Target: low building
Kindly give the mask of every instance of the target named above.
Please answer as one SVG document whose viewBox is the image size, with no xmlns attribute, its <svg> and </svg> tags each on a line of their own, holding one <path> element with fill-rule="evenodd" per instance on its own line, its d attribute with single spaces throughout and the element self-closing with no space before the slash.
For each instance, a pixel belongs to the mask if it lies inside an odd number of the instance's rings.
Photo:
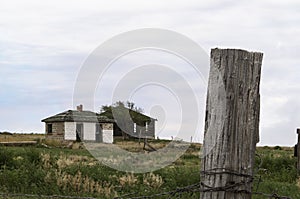
<svg viewBox="0 0 300 199">
<path fill-rule="evenodd" d="M 91 111 L 87 111 L 83 110 L 83 106 L 81 105 L 77 106 L 77 110 L 69 110 L 44 119 L 41 121 L 45 123 L 45 131 L 47 139 L 51 139 L 71 141 L 88 141 L 108 143 L 113 143 L 113 126 L 114 120 L 100 115 L 96 113 Z"/>
<path fill-rule="evenodd" d="M 101 113 L 100 112 L 100 116 L 103 116 L 113 120 L 114 121 L 113 130 L 113 136 L 133 137 L 138 138 L 155 138 L 155 122 L 158 120 L 156 119 L 136 111 L 123 106 L 118 106 L 114 107 L 111 107 Z"/>
</svg>

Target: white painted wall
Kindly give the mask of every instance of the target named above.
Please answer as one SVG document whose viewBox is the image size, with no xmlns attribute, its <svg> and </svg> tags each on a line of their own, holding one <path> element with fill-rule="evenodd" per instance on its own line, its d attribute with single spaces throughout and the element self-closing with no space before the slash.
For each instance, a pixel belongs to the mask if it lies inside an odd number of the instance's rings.
<svg viewBox="0 0 300 199">
<path fill-rule="evenodd" d="M 64 139 L 67 140 L 76 140 L 76 123 L 74 122 L 65 122 L 64 124 L 65 132 Z"/>
<path fill-rule="evenodd" d="M 94 123 L 83 123 L 83 139 L 86 140 L 92 140 L 92 141 L 96 140 L 96 134 L 95 136 L 96 128 L 96 124 Z M 64 139 L 67 140 L 76 140 L 76 122 L 65 122 L 64 124 L 65 132 Z M 102 138 L 103 136 L 103 143 L 113 143 L 113 130 L 107 130 L 103 129 L 102 134 L 103 132 Z"/>
<path fill-rule="evenodd" d="M 97 124 L 93 123 L 83 123 L 83 139 L 86 140 L 93 140 L 97 139 L 95 137 L 96 127 L 95 125 Z"/>
<path fill-rule="evenodd" d="M 103 130 L 103 143 L 113 143 L 113 130 Z"/>
</svg>

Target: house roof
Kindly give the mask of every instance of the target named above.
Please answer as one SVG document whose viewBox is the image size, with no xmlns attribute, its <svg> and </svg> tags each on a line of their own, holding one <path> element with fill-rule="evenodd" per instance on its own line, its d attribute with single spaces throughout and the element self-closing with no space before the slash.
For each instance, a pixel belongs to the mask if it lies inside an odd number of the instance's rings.
<svg viewBox="0 0 300 199">
<path fill-rule="evenodd" d="M 104 116 L 111 119 L 116 120 L 118 119 L 115 117 L 126 117 L 127 113 L 129 112 L 130 117 L 133 121 L 138 123 L 142 121 L 143 122 L 149 122 L 152 120 L 157 121 L 157 119 L 151 117 L 136 111 L 131 109 L 126 108 L 126 107 L 119 106 L 117 107 L 113 107 L 110 109 L 101 113 L 100 112 L 100 116 Z"/>
<path fill-rule="evenodd" d="M 81 111 L 73 110 L 70 110 L 63 112 L 47 118 L 43 119 L 42 122 L 101 122 L 99 123 L 104 122 L 112 123 L 115 121 L 112 119 L 107 118 L 109 117 L 102 116 L 94 112 L 90 111 Z"/>
</svg>

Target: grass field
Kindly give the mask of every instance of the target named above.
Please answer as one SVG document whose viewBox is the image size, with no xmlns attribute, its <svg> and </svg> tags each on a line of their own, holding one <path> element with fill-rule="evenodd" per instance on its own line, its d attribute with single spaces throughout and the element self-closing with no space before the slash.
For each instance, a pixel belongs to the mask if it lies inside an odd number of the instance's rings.
<svg viewBox="0 0 300 199">
<path fill-rule="evenodd" d="M 58 147 L 57 143 L 50 148 L 46 148 L 42 145 L 23 147 L 0 147 L 0 193 L 16 193 L 46 195 L 57 195 L 80 196 L 100 198 L 112 198 L 127 195 L 127 198 L 143 195 L 151 195 L 198 183 L 200 179 L 200 160 L 199 155 L 201 144 L 192 144 L 185 154 L 172 164 L 168 166 L 151 173 L 147 173 L 135 174 L 118 171 L 101 164 L 91 156 L 88 151 L 79 147 L 72 149 Z M 254 186 L 254 191 L 271 194 L 275 193 L 293 198 L 300 198 L 300 180 L 297 174 L 295 167 L 296 162 L 291 148 L 272 147 L 258 147 L 257 152 L 261 158 L 261 165 L 256 176 Z M 143 152 L 143 145 L 135 141 L 128 141 L 118 140 L 114 143 L 125 150 L 136 152 Z M 168 141 L 161 140 L 150 143 L 155 148 L 161 148 L 168 144 Z M 199 193 L 182 194 L 180 198 L 199 198 Z M 39 140 L 43 136 L 21 135 L 28 140 Z M 17 134 L 8 138 L 2 138 L 0 135 L 0 139 L 21 140 Z M 255 196 L 252 198 L 268 198 L 261 196 Z M 156 198 L 170 198 L 170 196 L 165 197 L 153 197 Z M 257 158 L 257 164 L 259 164 L 259 158 Z"/>
<path fill-rule="evenodd" d="M 45 136 L 44 134 L 13 134 L 3 133 L 5 134 L 0 133 L 0 142 L 5 142 L 22 141 L 34 141 L 38 139 L 42 139 L 46 137 Z"/>
</svg>

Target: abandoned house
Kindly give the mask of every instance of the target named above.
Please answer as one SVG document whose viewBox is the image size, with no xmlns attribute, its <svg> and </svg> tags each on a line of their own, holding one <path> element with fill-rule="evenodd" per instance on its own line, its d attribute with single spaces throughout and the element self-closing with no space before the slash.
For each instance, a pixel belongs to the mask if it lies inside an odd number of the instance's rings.
<svg viewBox="0 0 300 199">
<path fill-rule="evenodd" d="M 113 130 L 113 136 L 131 137 L 140 138 L 155 138 L 155 123 L 157 120 L 132 109 L 128 108 L 124 106 L 108 106 L 105 111 L 101 112 L 99 115 L 110 119 L 114 121 Z"/>
<path fill-rule="evenodd" d="M 76 110 L 69 110 L 55 115 L 42 120 L 42 122 L 45 122 L 45 131 L 47 139 L 51 139 L 77 141 L 90 141 L 108 143 L 113 143 L 113 126 L 114 120 L 108 118 L 91 111 L 87 111 L 83 110 L 83 106 L 79 105 Z"/>
</svg>

